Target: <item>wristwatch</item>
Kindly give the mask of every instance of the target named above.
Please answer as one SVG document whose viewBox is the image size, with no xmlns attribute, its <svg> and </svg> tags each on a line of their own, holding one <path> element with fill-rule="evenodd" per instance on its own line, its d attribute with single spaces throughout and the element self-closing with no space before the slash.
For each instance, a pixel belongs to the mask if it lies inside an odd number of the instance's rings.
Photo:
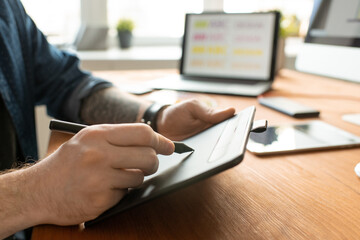
<svg viewBox="0 0 360 240">
<path fill-rule="evenodd" d="M 169 106 L 168 104 L 153 103 L 147 108 L 142 118 L 141 117 L 141 122 L 146 124 L 150 126 L 154 131 L 157 131 L 157 118 L 160 112 L 160 111 Z"/>
</svg>

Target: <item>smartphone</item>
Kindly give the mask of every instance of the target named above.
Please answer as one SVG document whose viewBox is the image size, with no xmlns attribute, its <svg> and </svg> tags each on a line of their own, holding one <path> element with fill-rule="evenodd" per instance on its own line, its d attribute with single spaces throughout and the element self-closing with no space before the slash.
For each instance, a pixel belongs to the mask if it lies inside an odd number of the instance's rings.
<svg viewBox="0 0 360 240">
<path fill-rule="evenodd" d="M 295 118 L 309 118 L 318 117 L 320 113 L 319 111 L 313 108 L 304 105 L 283 97 L 262 97 L 264 98 L 259 98 L 259 102 L 260 104 L 285 114 L 291 116 Z"/>
<path fill-rule="evenodd" d="M 337 149 L 355 147 L 360 147 L 360 137 L 354 135 L 327 123 L 317 120 L 306 122 L 295 124 L 291 123 L 268 127 L 266 131 L 262 133 L 251 133 L 247 146 L 247 149 L 251 152 L 257 155 L 266 155 L 295 152 L 301 152 L 326 149 Z"/>
</svg>

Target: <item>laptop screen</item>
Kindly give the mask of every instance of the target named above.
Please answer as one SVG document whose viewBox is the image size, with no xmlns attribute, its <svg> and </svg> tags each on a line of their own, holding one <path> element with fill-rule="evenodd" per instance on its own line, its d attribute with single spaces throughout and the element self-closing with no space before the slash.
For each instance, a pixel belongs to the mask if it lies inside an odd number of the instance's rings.
<svg viewBox="0 0 360 240">
<path fill-rule="evenodd" d="M 181 69 L 182 74 L 190 76 L 199 76 L 238 79 L 245 79 L 268 80 L 272 78 L 273 73 L 277 36 L 278 27 L 277 20 L 277 14 L 274 12 L 266 13 L 238 13 L 234 14 L 218 13 L 192 14 L 187 14 L 186 18 Z"/>
</svg>

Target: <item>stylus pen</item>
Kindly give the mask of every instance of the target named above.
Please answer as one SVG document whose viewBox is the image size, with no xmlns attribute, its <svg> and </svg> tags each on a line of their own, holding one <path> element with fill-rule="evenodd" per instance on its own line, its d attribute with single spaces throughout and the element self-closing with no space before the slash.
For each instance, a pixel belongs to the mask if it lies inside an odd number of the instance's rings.
<svg viewBox="0 0 360 240">
<path fill-rule="evenodd" d="M 50 130 L 62 132 L 75 134 L 79 132 L 82 129 L 88 126 L 86 125 L 75 123 L 58 120 L 52 119 L 50 122 L 49 126 Z M 193 151 L 195 150 L 181 142 L 173 142 L 175 146 L 175 151 L 173 152 L 180 153 L 184 153 Z"/>
</svg>

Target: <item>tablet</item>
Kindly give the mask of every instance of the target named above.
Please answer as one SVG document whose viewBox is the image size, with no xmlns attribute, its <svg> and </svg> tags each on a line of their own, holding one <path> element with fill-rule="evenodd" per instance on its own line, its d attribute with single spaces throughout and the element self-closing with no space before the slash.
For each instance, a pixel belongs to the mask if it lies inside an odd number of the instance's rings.
<svg viewBox="0 0 360 240">
<path fill-rule="evenodd" d="M 196 150 L 192 153 L 174 154 L 167 156 L 158 155 L 159 161 L 159 168 L 156 174 L 146 177 L 143 184 L 139 188 L 131 189 L 127 195 L 116 205 L 95 219 L 84 224 L 87 227 L 113 215 L 117 214 L 143 203 L 170 192 L 197 182 L 237 165 L 242 161 L 245 151 L 250 132 L 252 128 L 255 111 L 255 107 L 249 107 L 239 113 L 233 117 L 214 126 L 182 142 Z"/>
<path fill-rule="evenodd" d="M 279 126 L 269 126 L 266 131 L 262 133 L 251 133 L 247 147 L 248 150 L 258 155 L 265 155 L 292 152 L 298 152 L 323 149 L 342 148 L 360 146 L 360 137 L 354 135 L 324 122 L 316 120 L 317 121 L 313 121 L 297 124 L 286 124 Z"/>
</svg>

